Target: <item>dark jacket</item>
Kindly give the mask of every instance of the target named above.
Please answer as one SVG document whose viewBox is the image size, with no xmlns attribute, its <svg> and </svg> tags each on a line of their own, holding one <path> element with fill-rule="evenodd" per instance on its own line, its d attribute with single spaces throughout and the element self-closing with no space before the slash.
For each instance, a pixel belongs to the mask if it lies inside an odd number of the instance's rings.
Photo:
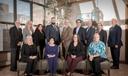
<svg viewBox="0 0 128 76">
<path fill-rule="evenodd" d="M 76 55 L 78 58 L 78 56 L 82 56 L 82 58 L 84 54 L 83 45 L 82 43 L 78 43 L 77 47 L 76 45 L 75 47 L 72 41 L 68 49 L 68 53 L 69 57 L 71 55 Z"/>
<path fill-rule="evenodd" d="M 78 33 L 78 35 L 80 39 L 81 43 L 83 43 L 85 46 L 85 35 L 86 37 L 85 33 L 85 29 L 82 27 L 80 27 Z M 73 31 L 73 34 L 76 34 L 76 31 L 77 27 L 75 27 Z"/>
<path fill-rule="evenodd" d="M 37 56 L 38 54 L 37 49 L 35 45 L 31 45 L 23 44 L 22 48 L 21 49 L 21 59 L 19 59 L 23 62 L 28 62 L 30 60 L 29 57 L 30 56 Z"/>
<path fill-rule="evenodd" d="M 88 47 L 89 45 L 93 40 L 93 36 L 95 32 L 95 28 L 91 27 L 88 29 L 87 27 L 85 30 L 87 43 L 86 44 Z"/>
<path fill-rule="evenodd" d="M 122 30 L 120 26 L 118 25 L 113 26 L 115 27 L 111 27 L 109 31 L 108 44 L 109 47 L 115 47 L 115 45 L 118 45 L 119 47 L 123 45 L 122 42 L 121 38 L 122 36 Z"/>
<path fill-rule="evenodd" d="M 16 48 L 18 43 L 18 42 L 23 41 L 22 29 L 20 27 L 18 30 L 16 26 L 13 26 L 15 27 L 10 28 L 9 32 L 10 36 L 10 44 L 11 48 Z"/>
<path fill-rule="evenodd" d="M 50 25 L 48 25 L 45 30 L 45 35 L 47 40 L 52 37 L 55 38 L 55 41 L 60 42 L 61 41 L 60 36 L 60 32 L 59 27 L 58 27 L 55 25 L 53 25 L 57 27 L 55 29 L 52 24 Z"/>
<path fill-rule="evenodd" d="M 102 29 L 99 33 L 100 37 L 100 41 L 104 42 L 105 46 L 106 45 L 107 37 L 107 32 L 106 31 Z"/>
<path fill-rule="evenodd" d="M 34 45 L 35 43 L 37 47 L 38 46 L 44 47 L 45 45 L 45 34 L 43 30 L 43 32 L 37 31 L 35 31 L 33 35 L 33 36 Z"/>
</svg>

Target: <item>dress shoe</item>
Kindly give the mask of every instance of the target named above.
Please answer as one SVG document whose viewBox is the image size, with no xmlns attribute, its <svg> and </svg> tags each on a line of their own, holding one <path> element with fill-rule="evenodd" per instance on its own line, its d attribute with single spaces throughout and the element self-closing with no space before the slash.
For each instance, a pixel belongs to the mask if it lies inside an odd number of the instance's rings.
<svg viewBox="0 0 128 76">
<path fill-rule="evenodd" d="M 119 69 L 119 67 L 117 66 L 112 66 L 111 69 Z"/>
<path fill-rule="evenodd" d="M 10 71 L 16 72 L 18 70 L 14 69 L 10 69 Z"/>
</svg>

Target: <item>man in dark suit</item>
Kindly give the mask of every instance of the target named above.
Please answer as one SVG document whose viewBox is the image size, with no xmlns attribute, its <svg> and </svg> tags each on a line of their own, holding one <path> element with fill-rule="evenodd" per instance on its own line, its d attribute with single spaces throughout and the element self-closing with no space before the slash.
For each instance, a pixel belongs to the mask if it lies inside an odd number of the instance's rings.
<svg viewBox="0 0 128 76">
<path fill-rule="evenodd" d="M 99 32 L 100 37 L 100 41 L 104 42 L 105 46 L 106 45 L 107 37 L 107 33 L 103 28 L 103 27 L 102 23 L 98 23 L 97 30 L 98 34 Z"/>
<path fill-rule="evenodd" d="M 82 20 L 78 19 L 76 21 L 76 25 L 78 25 L 74 28 L 73 33 L 74 34 L 78 34 L 79 37 L 82 44 L 83 43 L 85 46 L 85 31 L 84 33 L 85 30 L 82 26 L 81 28 Z"/>
<path fill-rule="evenodd" d="M 73 30 L 73 34 L 77 34 L 79 37 L 81 43 L 83 43 L 84 50 L 85 49 L 86 49 L 85 41 L 86 36 L 85 38 L 86 34 L 85 36 L 85 29 L 81 26 L 82 22 L 82 20 L 81 19 L 77 19 L 76 21 L 76 25 L 77 25 Z M 84 52 L 84 56 L 86 56 L 83 58 L 86 58 L 87 54 L 86 50 Z"/>
<path fill-rule="evenodd" d="M 56 20 L 55 17 L 52 17 L 51 20 L 51 24 L 46 26 L 45 33 L 47 42 L 52 36 L 55 40 L 55 44 L 58 45 L 59 45 L 61 40 L 60 37 L 60 32 L 59 28 L 56 24 L 56 22 L 55 24 Z"/>
<path fill-rule="evenodd" d="M 86 37 L 86 45 L 89 46 L 89 45 L 93 40 L 93 36 L 95 32 L 95 29 L 92 25 L 92 21 L 90 20 L 88 21 L 87 22 L 87 28 L 85 29 Z"/>
<path fill-rule="evenodd" d="M 10 40 L 11 52 L 11 66 L 10 70 L 12 71 L 16 71 L 17 69 L 17 60 L 19 60 L 19 57 L 20 47 L 22 43 L 23 37 L 22 33 L 22 29 L 20 27 L 20 22 L 18 20 L 15 22 L 15 26 L 11 27 L 9 31 L 10 36 Z"/>
<path fill-rule="evenodd" d="M 119 63 L 120 53 L 120 49 L 123 44 L 122 43 L 121 36 L 122 38 L 122 31 L 121 27 L 117 24 L 117 20 L 116 19 L 112 19 L 112 26 L 109 30 L 108 44 L 108 45 L 110 48 L 113 61 L 113 66 L 110 68 L 115 69 L 119 69 Z"/>
</svg>

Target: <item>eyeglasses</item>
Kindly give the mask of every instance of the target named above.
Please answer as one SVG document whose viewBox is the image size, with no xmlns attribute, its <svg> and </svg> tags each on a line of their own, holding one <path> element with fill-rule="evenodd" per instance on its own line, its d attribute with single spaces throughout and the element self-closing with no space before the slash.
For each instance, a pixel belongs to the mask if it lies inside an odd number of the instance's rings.
<svg viewBox="0 0 128 76">
<path fill-rule="evenodd" d="M 78 23 L 82 23 L 80 22 L 75 22 Z"/>
</svg>

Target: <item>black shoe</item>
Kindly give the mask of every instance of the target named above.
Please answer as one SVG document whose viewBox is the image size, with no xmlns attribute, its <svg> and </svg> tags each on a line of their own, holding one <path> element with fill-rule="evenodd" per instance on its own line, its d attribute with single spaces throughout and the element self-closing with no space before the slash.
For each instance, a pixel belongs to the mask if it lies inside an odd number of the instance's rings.
<svg viewBox="0 0 128 76">
<path fill-rule="evenodd" d="M 16 72 L 18 70 L 14 69 L 10 69 L 10 71 Z"/>
<path fill-rule="evenodd" d="M 119 67 L 117 66 L 112 66 L 111 69 L 119 69 Z"/>
<path fill-rule="evenodd" d="M 107 74 L 102 70 L 101 70 L 101 74 Z"/>
</svg>

